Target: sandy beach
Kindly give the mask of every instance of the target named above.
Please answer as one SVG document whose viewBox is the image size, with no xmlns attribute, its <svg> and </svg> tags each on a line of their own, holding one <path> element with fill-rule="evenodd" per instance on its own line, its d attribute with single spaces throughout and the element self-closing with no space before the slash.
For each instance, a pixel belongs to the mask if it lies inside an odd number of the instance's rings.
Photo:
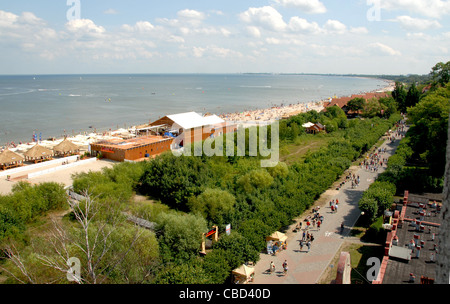
<svg viewBox="0 0 450 304">
<path fill-rule="evenodd" d="M 270 108 L 232 113 L 228 113 L 217 115 L 226 121 L 234 122 L 239 121 L 245 122 L 246 121 L 273 121 L 286 118 L 310 111 L 314 110 L 320 113 L 332 99 L 328 99 L 326 100 L 313 102 L 284 105 L 276 106 Z M 382 89 L 369 92 L 361 92 L 351 96 L 359 96 L 372 95 L 378 93 L 393 92 L 396 83 L 391 82 L 387 82 L 387 86 Z M 335 96 L 336 99 L 342 98 L 342 96 L 339 97 Z"/>
</svg>

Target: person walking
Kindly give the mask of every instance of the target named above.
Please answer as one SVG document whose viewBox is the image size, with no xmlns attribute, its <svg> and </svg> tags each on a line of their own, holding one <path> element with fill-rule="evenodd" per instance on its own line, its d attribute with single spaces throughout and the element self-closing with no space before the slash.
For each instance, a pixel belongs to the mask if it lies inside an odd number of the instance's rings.
<svg viewBox="0 0 450 304">
<path fill-rule="evenodd" d="M 288 270 L 288 264 L 286 259 L 282 265 L 284 273 L 284 275 L 286 275 Z"/>
<path fill-rule="evenodd" d="M 276 272 L 275 271 L 275 265 L 273 261 L 271 261 L 270 266 L 270 273 Z"/>
<path fill-rule="evenodd" d="M 321 221 L 320 220 L 317 222 L 317 227 L 319 231 L 320 229 Z"/>
<path fill-rule="evenodd" d="M 303 240 L 300 240 L 299 244 L 300 248 L 300 251 L 302 251 L 304 244 Z"/>
<path fill-rule="evenodd" d="M 311 246 L 311 241 L 309 241 L 307 243 L 308 251 L 309 253 Z"/>
</svg>

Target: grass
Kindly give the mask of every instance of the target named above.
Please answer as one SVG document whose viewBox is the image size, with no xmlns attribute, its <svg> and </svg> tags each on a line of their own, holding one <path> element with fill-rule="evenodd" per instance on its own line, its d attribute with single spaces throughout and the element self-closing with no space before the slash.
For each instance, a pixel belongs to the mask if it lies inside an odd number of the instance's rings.
<svg viewBox="0 0 450 304">
<path fill-rule="evenodd" d="M 332 137 L 325 134 L 318 134 L 316 135 L 308 134 L 299 137 L 293 142 L 283 144 L 280 153 L 280 160 L 290 165 L 295 162 L 301 161 L 305 158 L 308 153 L 311 153 L 319 150 L 320 148 L 325 147 L 332 138 Z"/>
</svg>

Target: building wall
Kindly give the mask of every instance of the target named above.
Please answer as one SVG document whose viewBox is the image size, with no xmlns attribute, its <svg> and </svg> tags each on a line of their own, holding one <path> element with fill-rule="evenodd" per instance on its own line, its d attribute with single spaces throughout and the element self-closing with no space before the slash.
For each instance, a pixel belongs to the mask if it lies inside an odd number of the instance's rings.
<svg viewBox="0 0 450 304">
<path fill-rule="evenodd" d="M 153 156 L 169 150 L 172 140 L 165 140 L 160 142 L 146 144 L 144 145 L 129 149 L 113 148 L 95 144 L 91 145 L 91 151 L 101 152 L 104 158 L 116 161 L 122 162 L 126 159 L 127 160 L 135 160 L 139 159 L 144 158 L 147 153 L 149 156 Z"/>
<path fill-rule="evenodd" d="M 150 156 L 152 156 L 160 154 L 166 151 L 170 150 L 170 146 L 173 140 L 165 140 L 165 141 L 153 143 L 131 149 L 126 150 L 125 155 L 125 159 L 130 160 L 135 160 L 139 159 L 144 158 L 147 153 Z"/>
</svg>

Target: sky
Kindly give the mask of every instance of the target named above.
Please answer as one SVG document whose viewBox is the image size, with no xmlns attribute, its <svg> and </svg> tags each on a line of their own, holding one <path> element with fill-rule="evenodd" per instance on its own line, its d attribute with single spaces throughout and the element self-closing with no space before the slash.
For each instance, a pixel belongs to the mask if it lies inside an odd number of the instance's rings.
<svg viewBox="0 0 450 304">
<path fill-rule="evenodd" d="M 0 0 L 0 74 L 37 74 L 180 73 L 308 73 L 331 74 L 428 74 L 436 63 L 450 61 L 450 0 L 218 0 L 120 0 Z"/>
</svg>

